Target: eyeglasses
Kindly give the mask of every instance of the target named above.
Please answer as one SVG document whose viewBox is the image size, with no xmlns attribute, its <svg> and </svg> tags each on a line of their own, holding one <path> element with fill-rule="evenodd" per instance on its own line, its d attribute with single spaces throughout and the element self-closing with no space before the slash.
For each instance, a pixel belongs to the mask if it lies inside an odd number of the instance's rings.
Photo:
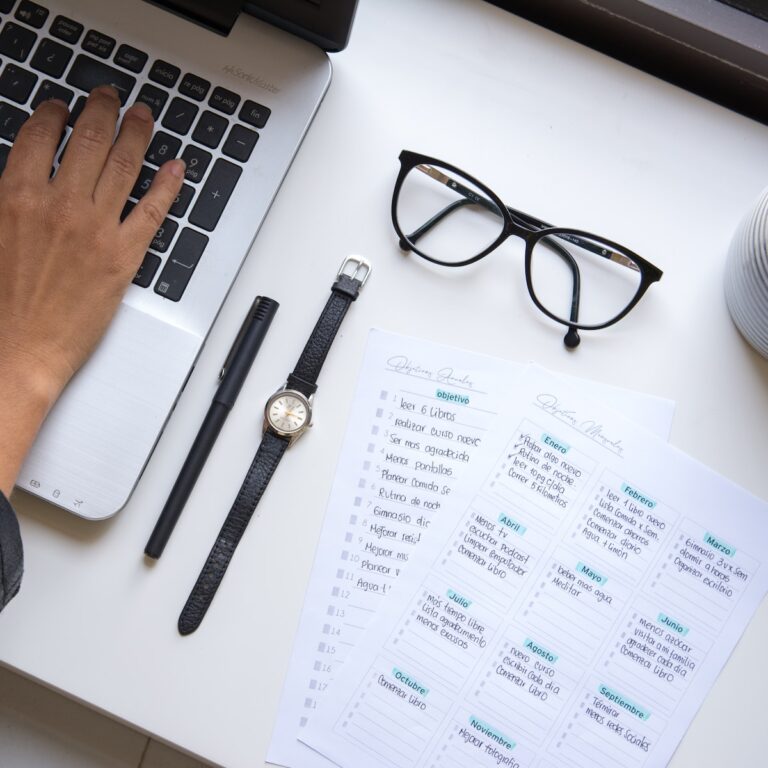
<svg viewBox="0 0 768 768">
<path fill-rule="evenodd" d="M 661 279 L 662 271 L 623 246 L 601 237 L 579 230 L 554 227 L 528 214 L 504 204 L 496 194 L 476 179 L 455 167 L 437 159 L 403 150 L 399 157 L 401 165 L 392 200 L 392 220 L 403 251 L 411 251 L 433 263 L 451 267 L 461 267 L 478 261 L 496 249 L 511 235 L 525 240 L 525 274 L 528 291 L 535 305 L 548 317 L 569 327 L 564 339 L 566 347 L 575 348 L 580 342 L 579 330 L 594 330 L 608 327 L 623 318 L 637 303 L 652 283 Z"/>
</svg>

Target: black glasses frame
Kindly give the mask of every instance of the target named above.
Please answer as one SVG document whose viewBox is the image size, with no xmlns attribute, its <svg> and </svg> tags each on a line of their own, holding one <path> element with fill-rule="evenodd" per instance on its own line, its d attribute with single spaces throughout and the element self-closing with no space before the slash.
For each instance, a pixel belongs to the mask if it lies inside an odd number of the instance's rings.
<svg viewBox="0 0 768 768">
<path fill-rule="evenodd" d="M 391 211 L 393 225 L 399 238 L 400 248 L 406 252 L 411 251 L 430 262 L 444 266 L 459 267 L 477 262 L 496 249 L 511 236 L 521 237 L 525 243 L 525 278 L 530 297 L 539 310 L 554 321 L 569 327 L 564 340 L 567 347 L 577 347 L 580 341 L 578 330 L 598 330 L 615 324 L 631 311 L 653 282 L 659 281 L 663 273 L 659 268 L 618 243 L 582 230 L 555 227 L 531 215 L 506 205 L 489 187 L 459 168 L 436 158 L 404 150 L 399 155 L 401 166 L 394 188 Z M 640 272 L 640 283 L 634 296 L 623 310 L 607 322 L 596 324 L 585 324 L 578 321 L 580 297 L 580 275 L 578 266 L 569 252 L 553 238 L 575 244 L 605 258 Z M 503 227 L 498 238 L 477 255 L 459 262 L 442 261 L 421 251 L 417 245 L 418 239 L 451 213 L 465 205 L 478 205 L 503 218 Z M 435 215 L 412 233 L 406 234 L 400 226 L 397 216 L 397 205 L 403 182 L 408 173 L 420 165 L 437 167 L 430 174 L 462 196 Z M 536 244 L 547 237 L 546 245 L 556 251 L 570 267 L 573 277 L 573 289 L 570 317 L 567 321 L 555 315 L 541 304 L 534 291 L 531 273 L 532 252 Z M 452 172 L 472 183 L 488 197 L 483 198 L 456 180 L 441 174 L 441 170 Z M 601 248 L 598 242 L 611 250 Z"/>
</svg>

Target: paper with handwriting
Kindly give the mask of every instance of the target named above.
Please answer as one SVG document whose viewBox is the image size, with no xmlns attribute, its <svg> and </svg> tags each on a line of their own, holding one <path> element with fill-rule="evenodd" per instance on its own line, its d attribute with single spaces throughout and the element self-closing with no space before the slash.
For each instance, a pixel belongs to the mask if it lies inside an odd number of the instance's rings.
<svg viewBox="0 0 768 768">
<path fill-rule="evenodd" d="M 295 768 L 327 767 L 328 761 L 296 740 L 318 706 L 324 692 L 417 549 L 429 529 L 450 503 L 458 480 L 464 474 L 499 421 L 516 406 L 511 391 L 524 368 L 521 364 L 373 329 L 370 335 L 326 514 L 267 760 Z M 671 401 L 568 377 L 568 389 L 591 392 L 666 438 L 669 434 L 674 407 Z"/>
<path fill-rule="evenodd" d="M 540 368 L 531 368 L 511 392 L 517 405 L 487 440 L 481 458 L 468 470 L 453 502 L 436 522 L 423 548 L 381 610 L 300 738 L 344 768 L 561 768 L 658 768 L 665 766 L 768 588 L 768 570 L 760 565 L 768 544 L 768 505 Z"/>
</svg>

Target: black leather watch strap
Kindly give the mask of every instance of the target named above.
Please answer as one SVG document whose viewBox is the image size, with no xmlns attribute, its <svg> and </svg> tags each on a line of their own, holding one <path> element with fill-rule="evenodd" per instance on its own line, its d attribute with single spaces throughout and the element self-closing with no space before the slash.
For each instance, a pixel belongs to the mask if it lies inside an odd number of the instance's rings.
<svg viewBox="0 0 768 768">
<path fill-rule="evenodd" d="M 183 635 L 189 634 L 197 629 L 205 615 L 225 573 L 234 552 L 272 476 L 289 444 L 289 439 L 265 432 L 243 484 L 214 544 L 194 587 L 179 617 L 178 630 Z"/>
<path fill-rule="evenodd" d="M 182 635 L 190 634 L 200 625 L 221 582 L 235 550 L 262 495 L 284 452 L 298 435 L 275 434 L 268 426 L 244 482 L 182 612 L 177 626 Z M 370 264 L 364 259 L 353 256 L 345 260 L 331 289 L 331 294 L 293 372 L 288 378 L 285 390 L 295 390 L 309 399 L 315 392 L 317 379 L 330 348 L 350 305 L 357 297 L 371 270 Z"/>
<path fill-rule="evenodd" d="M 288 376 L 287 388 L 296 390 L 308 397 L 317 390 L 317 380 L 329 350 L 351 303 L 356 300 L 364 280 L 341 272 L 331 289 L 331 295 L 306 344 L 293 372 Z"/>
</svg>

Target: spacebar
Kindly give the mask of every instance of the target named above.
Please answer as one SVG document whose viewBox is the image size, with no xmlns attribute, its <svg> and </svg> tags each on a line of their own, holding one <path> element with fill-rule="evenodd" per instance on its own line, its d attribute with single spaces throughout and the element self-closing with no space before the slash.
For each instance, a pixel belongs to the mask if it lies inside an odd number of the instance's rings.
<svg viewBox="0 0 768 768">
<path fill-rule="evenodd" d="M 73 65 L 66 78 L 68 83 L 88 93 L 94 88 L 100 85 L 112 85 L 118 92 L 122 106 L 125 104 L 136 82 L 135 78 L 83 54 L 77 56 Z"/>
</svg>

